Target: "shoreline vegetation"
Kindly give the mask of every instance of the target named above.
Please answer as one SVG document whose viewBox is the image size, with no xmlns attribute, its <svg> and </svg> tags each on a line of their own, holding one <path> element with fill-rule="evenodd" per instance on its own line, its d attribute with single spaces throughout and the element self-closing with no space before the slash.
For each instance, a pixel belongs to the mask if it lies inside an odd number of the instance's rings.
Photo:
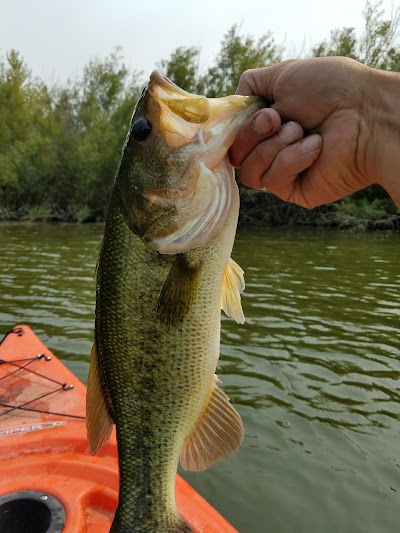
<svg viewBox="0 0 400 533">
<path fill-rule="evenodd" d="M 118 167 L 119 160 L 132 112 L 146 78 L 142 73 L 128 71 L 122 60 L 121 51 L 118 47 L 105 60 L 93 59 L 83 70 L 82 76 L 61 86 L 47 86 L 45 82 L 34 77 L 18 52 L 13 50 L 0 55 L 0 221 L 81 222 L 100 222 L 104 220 L 111 186 Z M 336 203 L 309 210 L 282 201 L 265 191 L 255 191 L 239 185 L 241 196 L 239 227 L 282 226 L 311 226 L 353 228 L 359 230 L 400 229 L 400 212 L 383 189 L 376 184 Z M 280 62 L 285 48 L 276 44 L 271 31 L 258 39 L 240 34 L 240 28 L 235 24 L 225 35 L 213 64 L 202 73 L 199 68 L 201 49 L 179 47 L 166 59 L 160 61 L 159 68 L 175 83 L 190 92 L 215 97 L 233 94 L 241 75 L 245 70 Z M 400 72 L 400 51 L 399 36 L 400 8 L 393 9 L 390 20 L 385 19 L 381 1 L 366 3 L 363 14 L 365 23 L 362 35 L 358 35 L 353 27 L 332 30 L 330 37 L 313 47 L 306 57 L 348 56 L 372 67 Z"/>
<path fill-rule="evenodd" d="M 262 191 L 255 191 L 244 187 L 239 184 L 241 203 L 238 226 L 239 229 L 248 228 L 295 226 L 302 227 L 312 227 L 376 231 L 381 230 L 400 230 L 400 212 L 384 191 L 381 192 L 382 198 L 374 198 L 370 200 L 364 198 L 358 199 L 357 194 L 336 203 L 318 207 L 311 210 L 282 201 L 270 193 Z M 65 210 L 54 209 L 46 205 L 28 207 L 24 206 L 17 211 L 11 211 L 0 207 L 0 222 L 57 223 L 100 223 L 105 221 L 106 208 L 92 210 L 85 206 L 69 207 Z M 270 196 L 266 202 L 265 195 Z"/>
</svg>

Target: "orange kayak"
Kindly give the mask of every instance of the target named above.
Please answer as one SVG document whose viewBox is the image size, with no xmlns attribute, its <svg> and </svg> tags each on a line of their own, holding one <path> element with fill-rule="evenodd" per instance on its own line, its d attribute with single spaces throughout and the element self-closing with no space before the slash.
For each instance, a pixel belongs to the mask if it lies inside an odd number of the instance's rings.
<svg viewBox="0 0 400 533">
<path fill-rule="evenodd" d="M 115 429 L 110 440 L 95 457 L 88 450 L 84 417 L 86 388 L 46 347 L 27 325 L 14 327 L 0 345 L 0 532 L 6 533 L 108 533 L 117 504 L 119 483 Z M 191 527 L 194 533 L 238 533 L 235 529 L 183 479 L 177 474 L 176 483 L 176 498 L 179 511 L 182 517 Z"/>
</svg>

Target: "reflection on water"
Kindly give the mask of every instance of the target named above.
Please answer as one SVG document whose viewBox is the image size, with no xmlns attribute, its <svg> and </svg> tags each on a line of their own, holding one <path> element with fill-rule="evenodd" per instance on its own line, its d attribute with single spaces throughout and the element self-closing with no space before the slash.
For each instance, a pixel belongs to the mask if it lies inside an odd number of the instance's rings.
<svg viewBox="0 0 400 533">
<path fill-rule="evenodd" d="M 241 413 L 245 424 L 246 438 L 241 450 L 231 459 L 201 474 L 185 474 L 186 479 L 202 493 L 243 533 L 341 532 L 380 533 L 397 532 L 400 516 L 400 345 L 399 329 L 400 309 L 400 236 L 395 234 L 364 234 L 266 231 L 262 233 L 242 233 L 237 238 L 234 257 L 245 270 L 247 287 L 242 300 L 247 322 L 242 327 L 223 316 L 219 375 L 230 397 Z M 86 379 L 93 327 L 94 291 L 94 271 L 102 227 L 75 226 L 3 225 L 0 229 L 2 252 L 0 259 L 0 334 L 17 323 L 28 323 L 82 380 Z"/>
</svg>

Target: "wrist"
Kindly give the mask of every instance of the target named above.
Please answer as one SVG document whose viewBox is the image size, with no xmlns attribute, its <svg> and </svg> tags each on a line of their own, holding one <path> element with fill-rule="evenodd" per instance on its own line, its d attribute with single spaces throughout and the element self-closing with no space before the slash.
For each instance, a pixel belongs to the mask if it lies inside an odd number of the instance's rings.
<svg viewBox="0 0 400 533">
<path fill-rule="evenodd" d="M 370 98 L 366 98 L 366 104 L 371 109 L 365 113 L 369 119 L 369 132 L 370 138 L 367 144 L 368 150 L 366 157 L 370 180 L 379 184 L 384 187 L 396 205 L 400 208 L 400 79 L 400 74 L 392 72 L 373 70 L 376 82 L 369 84 Z"/>
</svg>

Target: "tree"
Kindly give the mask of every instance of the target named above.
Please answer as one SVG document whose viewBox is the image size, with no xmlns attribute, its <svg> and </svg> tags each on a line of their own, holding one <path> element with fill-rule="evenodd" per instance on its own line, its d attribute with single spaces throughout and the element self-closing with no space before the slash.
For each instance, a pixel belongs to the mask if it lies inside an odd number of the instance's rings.
<svg viewBox="0 0 400 533">
<path fill-rule="evenodd" d="M 78 192 L 90 209 L 105 213 L 108 198 L 118 165 L 122 146 L 127 132 L 134 105 L 140 94 L 140 90 L 137 81 L 137 72 L 130 76 L 121 58 L 120 49 L 116 49 L 109 57 L 102 61 L 93 59 L 84 70 L 83 80 L 77 85 L 77 98 L 78 118 L 81 122 L 80 141 L 75 153 L 76 165 L 76 174 L 75 178 Z"/>
<path fill-rule="evenodd" d="M 383 20 L 382 0 L 377 1 L 379 2 L 373 3 L 367 1 L 364 13 L 365 27 L 364 32 L 361 38 L 359 47 L 360 49 L 360 61 L 372 67 L 383 69 L 390 68 L 399 60 L 400 50 L 397 41 L 400 18 L 400 7 L 393 11 L 391 20 Z"/>
<path fill-rule="evenodd" d="M 165 75 L 181 88 L 189 92 L 196 92 L 198 80 L 198 70 L 200 51 L 197 47 L 191 47 L 187 48 L 183 47 L 179 47 L 174 51 L 172 52 L 169 60 L 162 60 L 160 63 L 160 68 Z"/>
<path fill-rule="evenodd" d="M 265 66 L 279 61 L 281 57 L 281 48 L 276 45 L 274 39 L 273 34 L 269 32 L 261 37 L 257 40 L 250 36 L 240 36 L 238 25 L 234 25 L 228 31 L 222 40 L 220 52 L 218 54 L 215 64 L 209 68 L 205 74 L 199 81 L 198 90 L 201 94 L 205 94 L 210 97 L 216 97 L 234 94 L 241 75 L 245 70 Z"/>
<path fill-rule="evenodd" d="M 6 62 L 2 61 L 0 67 L 0 204 L 16 206 L 21 202 L 25 202 L 28 195 L 34 196 L 37 190 L 35 176 L 26 170 L 31 167 L 31 162 L 38 153 L 38 148 L 40 124 L 39 117 L 45 113 L 50 103 L 47 90 L 43 83 L 33 78 L 30 71 L 16 50 L 11 50 L 6 56 Z"/>
<path fill-rule="evenodd" d="M 67 214 L 87 205 L 90 210 L 103 214 L 107 204 L 108 196 L 117 168 L 121 150 L 126 134 L 134 105 L 140 93 L 135 75 L 129 76 L 117 49 L 106 60 L 92 60 L 84 70 L 82 78 L 61 88 L 54 87 L 49 91 L 43 83 L 33 79 L 17 52 L 11 51 L 0 65 L 0 206 L 14 211 L 35 209 L 41 205 L 50 213 Z"/>
<path fill-rule="evenodd" d="M 26 137 L 26 132 L 25 121 L 26 115 L 29 111 L 28 105 L 31 98 L 29 92 L 31 89 L 31 73 L 24 63 L 17 51 L 11 50 L 6 56 L 7 63 L 2 62 L 0 65 L 0 151 L 4 152 L 7 149 L 17 140 Z"/>
<path fill-rule="evenodd" d="M 128 75 L 128 71 L 122 61 L 120 48 L 116 48 L 109 56 L 103 60 L 95 59 L 91 60 L 88 65 L 84 68 L 83 77 L 77 88 L 79 92 L 80 102 L 80 115 L 85 127 L 90 128 L 93 123 L 102 116 L 110 116 L 119 102 L 123 95 Z"/>
<path fill-rule="evenodd" d="M 223 96 L 234 93 L 242 73 L 247 69 L 261 67 L 276 62 L 280 60 L 281 49 L 275 44 L 273 36 L 270 32 L 256 40 L 251 36 L 241 36 L 238 25 L 234 25 L 228 30 L 221 43 L 221 47 L 214 65 L 210 66 L 201 76 L 199 69 L 200 50 L 195 47 L 186 48 L 180 47 L 173 52 L 168 60 L 162 60 L 160 66 L 164 73 L 175 83 L 187 91 L 212 97 Z"/>
<path fill-rule="evenodd" d="M 140 73 L 129 74 L 122 60 L 121 51 L 117 48 L 105 59 L 92 59 L 84 69 L 81 77 L 60 87 L 48 87 L 41 81 L 34 78 L 18 52 L 12 50 L 4 56 L 0 56 L 0 217 L 14 212 L 19 216 L 39 212 L 66 219 L 80 219 L 79 210 L 93 220 L 103 218 L 133 109 L 140 94 Z M 231 94 L 235 91 L 241 75 L 247 69 L 261 67 L 280 60 L 282 48 L 276 45 L 272 34 L 268 33 L 259 39 L 241 34 L 239 26 L 235 25 L 226 32 L 214 62 L 200 72 L 200 50 L 196 47 L 179 47 L 160 63 L 161 69 L 175 83 L 190 92 L 216 97 Z M 333 30 L 329 38 L 313 48 L 312 56 L 341 55 L 350 57 L 377 68 L 400 71 L 400 53 L 399 40 L 400 8 L 393 10 L 390 20 L 385 20 L 381 0 L 374 3 L 368 1 L 364 11 L 365 27 L 361 36 L 351 27 Z M 253 220 L 268 220 L 272 224 L 281 224 L 296 220 L 300 223 L 315 223 L 325 214 L 329 214 L 322 223 L 334 223 L 333 213 L 348 212 L 347 199 L 336 205 L 337 209 L 327 206 L 311 212 L 290 204 L 285 204 L 268 194 L 263 195 L 241 186 L 242 203 L 241 220 L 247 224 Z M 381 211 L 395 218 L 392 205 L 383 189 L 374 186 L 351 196 L 355 207 L 363 212 L 375 210 L 375 215 L 381 217 Z"/>
<path fill-rule="evenodd" d="M 346 56 L 354 59 L 358 59 L 358 46 L 355 28 L 351 27 L 347 27 L 340 29 L 336 29 L 331 32 L 330 41 L 322 41 L 320 44 L 313 48 L 312 52 L 315 57 L 332 56 Z"/>
<path fill-rule="evenodd" d="M 383 17 L 384 13 L 382 9 L 382 0 L 372 3 L 367 0 L 365 9 L 363 13 L 365 23 L 363 34 L 358 38 L 354 27 L 347 27 L 331 31 L 330 39 L 323 41 L 313 48 L 312 53 L 315 57 L 328 56 L 346 56 L 357 60 L 374 68 L 387 69 L 395 71 L 400 71 L 400 48 L 398 42 L 398 33 L 400 22 L 400 7 L 394 10 L 390 19 L 386 21 Z"/>
</svg>

